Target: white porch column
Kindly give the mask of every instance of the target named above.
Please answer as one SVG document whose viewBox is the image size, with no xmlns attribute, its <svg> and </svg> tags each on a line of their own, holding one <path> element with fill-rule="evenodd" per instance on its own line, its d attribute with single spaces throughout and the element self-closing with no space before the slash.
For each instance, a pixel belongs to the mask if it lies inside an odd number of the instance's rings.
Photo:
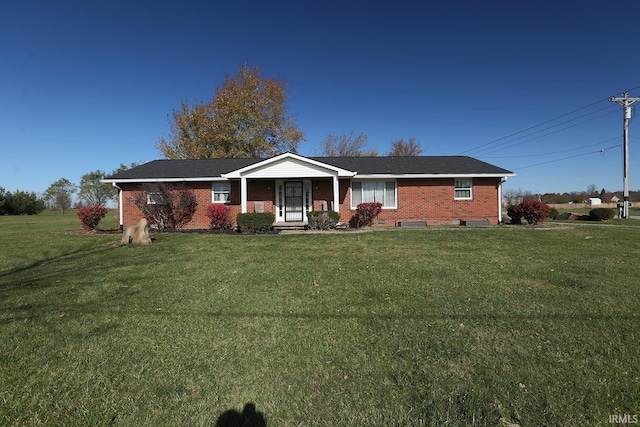
<svg viewBox="0 0 640 427">
<path fill-rule="evenodd" d="M 241 212 L 243 213 L 247 213 L 247 178 L 245 177 L 241 177 L 240 183 L 241 197 Z"/>
<path fill-rule="evenodd" d="M 334 175 L 332 179 L 333 179 L 333 209 L 334 211 L 339 213 L 340 212 L 339 199 L 339 182 L 338 177 Z"/>
</svg>

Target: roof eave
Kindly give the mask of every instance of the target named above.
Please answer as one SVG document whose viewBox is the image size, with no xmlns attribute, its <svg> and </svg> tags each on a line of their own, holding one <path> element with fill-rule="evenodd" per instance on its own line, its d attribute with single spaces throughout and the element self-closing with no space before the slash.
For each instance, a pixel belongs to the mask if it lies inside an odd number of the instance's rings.
<svg viewBox="0 0 640 427">
<path fill-rule="evenodd" d="M 170 178 L 142 178 L 102 179 L 101 182 L 106 183 L 116 183 L 120 184 L 133 183 L 146 183 L 169 182 L 205 182 L 222 181 L 226 181 L 226 179 L 221 177 L 206 177 L 184 178 L 177 178 L 174 177 Z"/>
<path fill-rule="evenodd" d="M 514 173 L 458 173 L 426 174 L 377 174 L 358 174 L 354 177 L 366 179 L 395 178 L 419 179 L 432 178 L 457 178 L 461 177 L 484 178 L 498 178 L 513 177 L 517 175 Z"/>
</svg>

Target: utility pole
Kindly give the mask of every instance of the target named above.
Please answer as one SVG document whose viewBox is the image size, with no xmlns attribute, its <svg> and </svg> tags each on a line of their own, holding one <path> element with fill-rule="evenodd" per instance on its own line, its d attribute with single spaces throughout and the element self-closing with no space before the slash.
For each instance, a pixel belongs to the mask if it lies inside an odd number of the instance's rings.
<svg viewBox="0 0 640 427">
<path fill-rule="evenodd" d="M 631 118 L 631 104 L 637 101 L 640 101 L 640 97 L 630 98 L 629 99 L 628 92 L 623 92 L 623 97 L 613 97 L 609 98 L 609 102 L 616 102 L 623 107 L 623 147 L 624 145 L 623 153 L 623 207 L 622 218 L 629 219 L 629 188 L 628 184 L 629 166 L 628 128 L 628 125 Z"/>
</svg>

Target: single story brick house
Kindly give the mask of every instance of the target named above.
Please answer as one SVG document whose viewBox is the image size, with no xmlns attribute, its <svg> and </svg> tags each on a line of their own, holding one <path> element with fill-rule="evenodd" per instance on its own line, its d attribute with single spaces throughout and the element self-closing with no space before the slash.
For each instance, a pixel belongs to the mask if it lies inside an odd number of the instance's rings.
<svg viewBox="0 0 640 427">
<path fill-rule="evenodd" d="M 308 211 L 333 210 L 340 213 L 340 221 L 347 223 L 360 202 L 382 202 L 383 208 L 374 225 L 396 226 L 408 221 L 419 221 L 431 225 L 452 225 L 471 220 L 480 220 L 493 224 L 500 224 L 502 216 L 502 183 L 516 174 L 507 170 L 467 156 L 365 157 L 307 157 L 291 153 L 285 153 L 271 158 L 233 158 L 177 160 L 155 160 L 105 178 L 104 182 L 111 183 L 119 189 L 119 225 L 132 225 L 142 218 L 142 214 L 134 203 L 134 196 L 142 184 L 158 182 L 184 184 L 195 193 L 198 203 L 197 211 L 187 227 L 193 229 L 205 229 L 209 227 L 209 220 L 206 215 L 209 204 L 223 204 L 231 208 L 231 219 L 239 213 L 254 212 L 273 212 L 276 225 L 306 224 Z"/>
</svg>

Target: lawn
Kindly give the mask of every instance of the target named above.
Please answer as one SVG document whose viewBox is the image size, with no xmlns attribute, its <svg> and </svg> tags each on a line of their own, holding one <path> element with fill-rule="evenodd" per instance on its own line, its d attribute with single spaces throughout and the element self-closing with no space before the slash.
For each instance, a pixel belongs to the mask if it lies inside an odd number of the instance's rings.
<svg viewBox="0 0 640 427">
<path fill-rule="evenodd" d="M 560 224 L 545 230 L 523 227 L 392 229 L 360 233 L 268 235 L 158 234 L 152 246 L 118 247 L 118 234 L 85 234 L 73 212 L 64 215 L 47 212 L 37 216 L 0 217 L 0 425 L 229 426 L 222 415 L 252 402 L 270 426 L 330 426 L 607 425 L 612 414 L 640 414 L 640 283 L 640 227 Z"/>
</svg>

